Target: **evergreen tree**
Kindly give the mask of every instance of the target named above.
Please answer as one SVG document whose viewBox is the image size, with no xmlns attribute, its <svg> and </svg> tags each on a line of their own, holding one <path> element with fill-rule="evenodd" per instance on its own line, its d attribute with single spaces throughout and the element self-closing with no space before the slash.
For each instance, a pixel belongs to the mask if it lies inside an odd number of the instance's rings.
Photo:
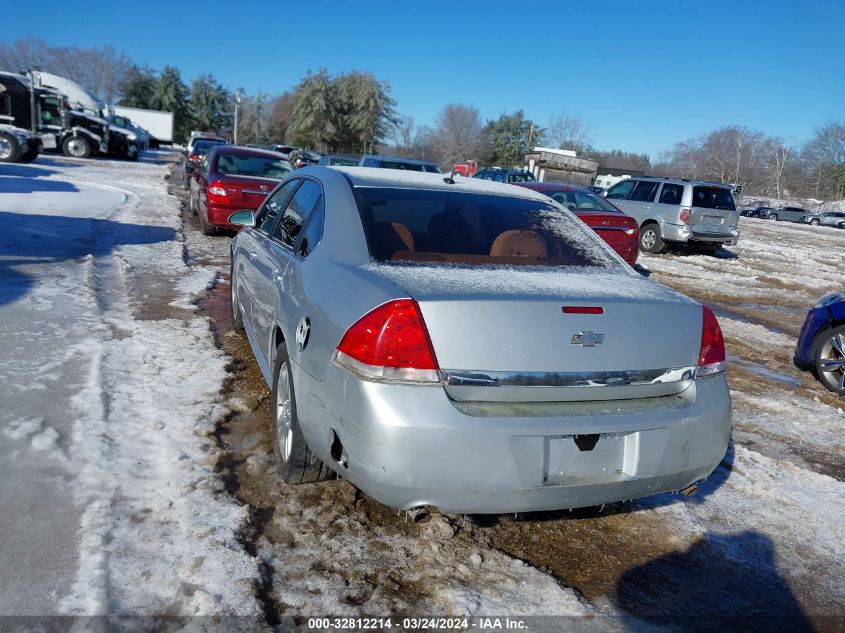
<svg viewBox="0 0 845 633">
<path fill-rule="evenodd" d="M 192 122 L 198 129 L 219 132 L 227 126 L 232 116 L 230 107 L 231 94 L 209 74 L 204 74 L 192 81 L 189 106 Z"/>
<path fill-rule="evenodd" d="M 188 88 L 182 80 L 178 69 L 168 65 L 162 70 L 154 91 L 150 106 L 154 109 L 172 112 L 174 116 L 174 141 L 183 143 L 187 138 L 191 129 L 192 123 L 188 97 L 189 93 Z"/>
<path fill-rule="evenodd" d="M 545 132 L 530 120 L 526 118 L 522 109 L 510 114 L 503 113 L 497 120 L 487 122 L 486 128 L 490 143 L 489 150 L 484 162 L 489 165 L 512 166 L 524 165 L 524 154 L 535 145 Z"/>
<path fill-rule="evenodd" d="M 383 139 L 397 120 L 396 103 L 388 94 L 390 86 L 385 82 L 380 82 L 370 73 L 353 71 L 335 78 L 339 103 L 336 127 L 338 131 L 336 141 L 339 150 L 354 153 L 371 153 L 374 145 Z"/>
<path fill-rule="evenodd" d="M 152 109 L 153 96 L 157 85 L 158 80 L 153 70 L 146 66 L 140 67 L 134 64 L 126 73 L 120 87 L 121 98 L 119 104 L 124 106 L 137 108 Z"/>
<path fill-rule="evenodd" d="M 300 83 L 295 90 L 295 100 L 292 112 L 289 134 L 292 142 L 301 146 L 310 147 L 323 151 L 333 149 L 337 143 L 337 132 L 338 102 L 337 87 L 325 69 L 321 69 L 315 74 L 310 72 Z"/>
</svg>

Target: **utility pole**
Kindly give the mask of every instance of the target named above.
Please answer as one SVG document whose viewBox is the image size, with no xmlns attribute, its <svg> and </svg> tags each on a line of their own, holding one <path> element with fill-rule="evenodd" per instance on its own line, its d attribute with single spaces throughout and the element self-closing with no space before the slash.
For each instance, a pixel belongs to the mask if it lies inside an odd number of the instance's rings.
<svg viewBox="0 0 845 633">
<path fill-rule="evenodd" d="M 234 145 L 238 145 L 238 123 L 239 109 L 241 101 L 241 90 L 239 89 L 236 95 L 234 115 L 234 120 L 233 139 Z"/>
</svg>

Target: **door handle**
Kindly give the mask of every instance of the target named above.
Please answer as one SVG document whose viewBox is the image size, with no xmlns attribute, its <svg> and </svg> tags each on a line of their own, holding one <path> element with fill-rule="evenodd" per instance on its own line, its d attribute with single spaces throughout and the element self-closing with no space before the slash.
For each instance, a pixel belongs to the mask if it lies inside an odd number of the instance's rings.
<svg viewBox="0 0 845 633">
<path fill-rule="evenodd" d="M 255 252 L 248 252 L 248 256 L 251 261 L 255 261 L 257 258 L 257 253 Z"/>
<path fill-rule="evenodd" d="M 652 207 L 649 205 L 642 205 L 642 209 L 647 210 L 648 210 Z"/>
</svg>

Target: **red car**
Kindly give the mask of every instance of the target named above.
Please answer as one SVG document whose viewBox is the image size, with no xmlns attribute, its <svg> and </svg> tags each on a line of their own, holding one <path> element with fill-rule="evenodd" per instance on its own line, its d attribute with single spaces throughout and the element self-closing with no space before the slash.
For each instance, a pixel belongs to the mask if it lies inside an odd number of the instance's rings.
<svg viewBox="0 0 845 633">
<path fill-rule="evenodd" d="M 543 182 L 524 182 L 512 184 L 545 194 L 570 210 L 600 236 L 628 263 L 632 266 L 636 263 L 639 250 L 639 229 L 637 221 L 603 198 L 585 189 L 559 183 Z"/>
<path fill-rule="evenodd" d="M 240 228 L 228 223 L 230 214 L 242 209 L 257 210 L 266 197 L 293 167 L 280 153 L 265 150 L 227 145 L 218 145 L 210 148 L 195 171 L 190 183 L 190 209 L 197 215 L 204 234 L 213 235 L 220 229 L 236 230 Z"/>
</svg>

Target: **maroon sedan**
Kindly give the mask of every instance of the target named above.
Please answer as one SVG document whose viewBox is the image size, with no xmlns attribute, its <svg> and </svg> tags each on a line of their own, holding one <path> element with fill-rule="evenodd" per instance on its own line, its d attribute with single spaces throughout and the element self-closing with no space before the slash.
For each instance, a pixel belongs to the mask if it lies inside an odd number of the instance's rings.
<svg viewBox="0 0 845 633">
<path fill-rule="evenodd" d="M 267 196 L 292 169 L 292 165 L 279 153 L 265 150 L 227 145 L 219 145 L 210 148 L 195 171 L 190 183 L 190 209 L 197 215 L 204 234 L 213 235 L 220 229 L 236 230 L 240 228 L 227 223 L 231 214 L 242 209 L 257 210 Z"/>
<path fill-rule="evenodd" d="M 603 198 L 585 189 L 559 183 L 543 182 L 526 182 L 513 184 L 545 194 L 570 210 L 600 236 L 628 263 L 632 266 L 636 263 L 639 250 L 639 229 L 637 221 Z"/>
</svg>

